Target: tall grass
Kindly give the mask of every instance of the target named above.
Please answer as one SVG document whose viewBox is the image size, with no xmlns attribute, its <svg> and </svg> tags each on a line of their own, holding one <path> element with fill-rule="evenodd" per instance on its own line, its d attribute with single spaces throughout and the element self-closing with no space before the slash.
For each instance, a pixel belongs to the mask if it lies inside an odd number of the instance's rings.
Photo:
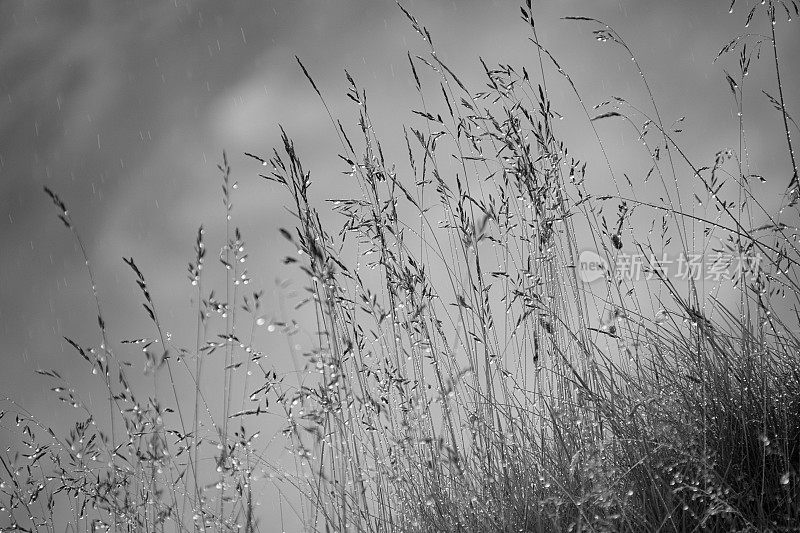
<svg viewBox="0 0 800 533">
<path fill-rule="evenodd" d="M 427 51 L 407 58 L 420 101 L 417 126 L 404 128 L 408 159 L 402 171 L 387 159 L 371 120 L 366 93 L 348 73 L 348 97 L 357 105 L 358 137 L 330 115 L 347 174 L 359 193 L 327 202 L 343 222 L 337 232 L 320 212 L 298 149 L 282 129 L 282 145 L 268 157 L 247 154 L 268 168 L 262 177 L 285 188 L 295 227 L 281 230 L 292 251 L 283 261 L 298 266 L 308 285 L 296 308 L 316 322 L 303 326 L 316 337 L 313 346 L 297 349 L 294 338 L 301 325 L 285 316 L 269 325 L 286 335 L 299 372 L 280 377 L 251 342 L 253 325 L 262 325 L 261 292 L 246 294 L 245 243 L 232 222 L 234 187 L 227 158 L 221 163 L 227 240 L 218 259 L 228 274 L 222 302 L 204 286 L 205 234 L 200 228 L 188 274 L 199 301 L 196 342 L 192 349 L 179 349 L 165 334 L 145 276 L 133 259 L 127 259 L 156 332 L 155 338 L 121 341 L 144 349 L 153 395 L 137 396 L 128 384 L 128 364 L 111 349 L 98 297 L 99 348 L 68 341 L 105 383 L 110 412 L 94 416 L 57 370 L 43 370 L 58 398 L 86 412 L 68 437 L 55 434 L 15 403 L 5 416 L 20 428 L 24 453 L 2 455 L 0 500 L 11 521 L 4 530 L 54 531 L 58 497 L 72 510 L 72 530 L 163 531 L 274 530 L 257 522 L 253 501 L 255 475 L 266 473 L 301 496 L 297 514 L 308 531 L 789 531 L 800 522 L 800 395 L 796 229 L 784 220 L 796 217 L 797 173 L 790 132 L 797 129 L 784 99 L 775 29 L 779 9 L 797 13 L 795 2 L 756 2 L 746 21 L 765 17 L 772 34 L 739 36 L 721 49 L 720 60 L 736 55 L 738 71 L 724 71 L 739 118 L 739 146 L 722 149 L 706 161 L 692 160 L 652 94 L 643 68 L 619 32 L 594 18 L 572 17 L 574 24 L 589 24 L 597 41 L 615 45 L 632 60 L 651 99 L 645 107 L 617 97 L 592 108 L 552 52 L 539 42 L 530 0 L 521 9 L 537 62 L 530 68 L 483 64 L 486 88 L 472 92 L 438 56 L 430 33 L 410 12 L 403 10 Z M 752 58 L 771 49 L 779 97 L 766 94 L 778 111 L 793 172 L 780 212 L 771 213 L 757 191 L 760 177 L 748 162 L 744 94 Z M 587 166 L 559 139 L 559 115 L 548 95 L 556 83 L 569 87 L 603 151 L 608 152 L 594 124 L 605 119 L 629 123 L 652 162 L 646 178 L 622 177 L 606 156 L 611 192 L 600 195 L 586 183 Z M 665 254 L 711 256 L 718 252 L 743 260 L 732 279 L 676 279 L 655 259 Z M 254 440 L 264 413 L 280 414 L 296 471 L 288 474 L 274 466 Z M 215 415 L 200 385 L 205 365 L 223 358 L 222 410 Z M 590 247 L 611 265 L 593 285 L 581 279 L 579 254 Z M 644 257 L 641 280 L 619 278 L 620 259 L 634 252 Z M 64 202 L 48 189 L 61 218 L 78 240 L 95 287 L 89 259 Z M 182 403 L 175 375 L 179 369 L 194 383 L 192 398 Z M 324 93 L 300 62 L 311 87 L 329 110 Z M 659 201 L 646 193 L 657 186 Z"/>
</svg>

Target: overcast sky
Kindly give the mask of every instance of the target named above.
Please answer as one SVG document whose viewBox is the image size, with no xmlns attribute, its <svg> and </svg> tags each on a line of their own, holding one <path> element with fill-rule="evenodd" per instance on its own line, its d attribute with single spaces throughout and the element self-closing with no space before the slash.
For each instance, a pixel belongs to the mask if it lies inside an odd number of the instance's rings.
<svg viewBox="0 0 800 533">
<path fill-rule="evenodd" d="M 409 110 L 418 107 L 405 52 L 423 53 L 425 48 L 395 4 L 387 0 L 196 1 L 8 0 L 0 3 L 0 341 L 0 391 L 43 413 L 48 383 L 34 376 L 33 369 L 79 367 L 60 339 L 63 334 L 87 344 L 97 343 L 93 302 L 80 255 L 41 189 L 44 184 L 60 192 L 87 244 L 113 338 L 152 336 L 140 304 L 140 296 L 121 257 L 133 256 L 148 279 L 167 327 L 192 344 L 191 288 L 184 275 L 198 225 L 210 227 L 211 257 L 218 248 L 224 219 L 216 164 L 227 149 L 239 186 L 234 213 L 249 245 L 253 282 L 268 290 L 267 314 L 274 313 L 273 280 L 288 273 L 278 260 L 287 250 L 276 229 L 289 223 L 282 191 L 257 178 L 258 167 L 242 155 L 245 151 L 267 155 L 279 141 L 279 123 L 292 136 L 314 177 L 320 199 L 334 195 L 343 180 L 335 136 L 320 102 L 299 71 L 293 56 L 301 56 L 341 121 L 352 126 L 357 115 L 345 96 L 343 69 L 348 68 L 368 92 L 378 131 L 384 136 L 392 158 L 403 166 L 402 124 L 417 122 Z M 684 141 L 690 154 L 708 165 L 716 151 L 737 145 L 736 119 L 721 67 L 713 58 L 721 46 L 741 32 L 749 5 L 740 0 L 733 14 L 728 14 L 729 0 L 538 0 L 534 6 L 542 43 L 551 49 L 574 79 L 589 106 L 619 94 L 647 106 L 646 96 L 632 64 L 620 49 L 597 44 L 587 27 L 559 19 L 570 14 L 597 17 L 616 27 L 628 42 L 648 76 L 666 123 L 686 115 Z M 535 53 L 516 1 L 418 0 L 404 3 L 432 32 L 441 56 L 477 91 L 482 83 L 479 59 L 532 67 Z M 749 140 L 755 171 L 767 176 L 777 190 L 788 178 L 784 144 L 774 110 L 759 95 L 760 88 L 776 92 L 765 47 L 763 61 L 753 69 L 754 86 L 749 95 Z M 571 153 L 588 161 L 590 188 L 608 186 L 608 175 L 592 137 L 566 86 L 553 76 L 556 109 L 568 117 L 559 133 L 571 142 Z M 640 177 L 648 168 L 630 131 L 600 124 L 617 171 Z M 800 49 L 796 24 L 778 23 L 789 109 L 800 115 L 797 97 Z M 749 31 L 764 32 L 769 28 L 758 18 Z M 71 377 L 78 385 L 89 377 L 77 371 Z"/>
</svg>

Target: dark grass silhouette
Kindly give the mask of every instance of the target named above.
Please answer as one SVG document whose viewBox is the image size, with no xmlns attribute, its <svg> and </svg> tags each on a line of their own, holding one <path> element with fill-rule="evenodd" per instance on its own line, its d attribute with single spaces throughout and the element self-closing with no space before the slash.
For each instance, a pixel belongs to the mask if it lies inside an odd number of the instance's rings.
<svg viewBox="0 0 800 533">
<path fill-rule="evenodd" d="M 341 159 L 359 193 L 328 202 L 343 222 L 340 230 L 324 222 L 311 193 L 312 180 L 288 134 L 269 158 L 247 153 L 268 168 L 262 177 L 285 187 L 294 227 L 280 230 L 294 251 L 283 263 L 297 266 L 308 284 L 295 309 L 316 322 L 306 325 L 285 317 L 268 325 L 291 340 L 302 327 L 314 335 L 315 346 L 294 354 L 299 372 L 281 377 L 249 338 L 253 325 L 263 325 L 261 291 L 249 292 L 245 243 L 232 217 L 235 191 L 227 156 L 221 164 L 227 240 L 217 261 L 228 274 L 223 299 L 203 285 L 206 247 L 201 227 L 188 271 L 199 301 L 195 346 L 181 349 L 166 335 L 142 268 L 127 258 L 154 329 L 153 339 L 109 340 L 96 290 L 99 346 L 70 345 L 106 386 L 108 413 L 94 413 L 57 370 L 41 370 L 58 399 L 81 412 L 70 435 L 57 434 L 11 400 L 0 423 L 20 434 L 21 451 L 0 454 L 0 502 L 4 531 L 61 531 L 56 515 L 67 516 L 72 531 L 271 531 L 257 522 L 253 499 L 258 472 L 269 471 L 300 495 L 299 517 L 308 531 L 787 531 L 799 524 L 800 396 L 796 228 L 783 220 L 796 217 L 797 172 L 790 134 L 798 129 L 788 110 L 778 62 L 777 16 L 798 13 L 797 3 L 768 0 L 753 4 L 745 22 L 766 18 L 772 33 L 736 37 L 720 51 L 720 62 L 733 55 L 738 70 L 724 73 L 739 113 L 739 147 L 723 148 L 707 161 L 691 161 L 678 138 L 679 123 L 666 124 L 635 56 L 618 32 L 596 19 L 571 17 L 575 24 L 590 24 L 597 41 L 616 45 L 633 60 L 651 99 L 646 109 L 618 97 L 590 109 L 553 52 L 539 43 L 530 0 L 521 9 L 538 63 L 528 68 L 483 64 L 487 87 L 471 92 L 437 55 L 429 30 L 401 7 L 428 51 L 407 59 L 420 98 L 419 125 L 404 128 L 408 162 L 402 171 L 387 160 L 370 118 L 366 93 L 348 73 L 348 98 L 357 105 L 358 139 L 331 114 L 331 131 L 341 140 Z M 558 112 L 551 106 L 547 86 L 565 79 L 602 147 L 595 121 L 625 120 L 653 159 L 644 184 L 616 174 L 606 158 L 615 194 L 598 196 L 585 182 L 586 166 L 558 137 Z M 765 93 L 778 111 L 792 168 L 781 211 L 768 213 L 756 192 L 761 179 L 747 162 L 742 92 L 756 83 L 745 76 L 757 55 L 773 60 L 778 96 Z M 734 276 L 709 283 L 671 277 L 655 258 L 667 253 L 710 255 L 717 250 L 742 261 Z M 612 266 L 625 254 L 641 253 L 643 280 L 620 279 L 610 268 L 592 286 L 581 280 L 579 253 L 590 246 Z M 281 414 L 295 472 L 276 469 L 255 443 L 263 413 Z M 222 415 L 215 417 L 199 384 L 190 399 L 180 399 L 175 376 L 180 372 L 198 385 L 208 364 L 223 367 Z M 127 377 L 131 364 L 115 354 L 120 343 L 133 344 L 144 351 L 153 389 L 134 392 Z M 78 243 L 94 290 L 92 266 L 67 206 L 48 188 L 61 219 Z M 702 184 L 704 195 L 688 194 L 679 184 L 688 177 Z M 297 61 L 327 110 L 325 94 Z M 645 187 L 659 187 L 660 202 L 643 194 Z"/>
</svg>

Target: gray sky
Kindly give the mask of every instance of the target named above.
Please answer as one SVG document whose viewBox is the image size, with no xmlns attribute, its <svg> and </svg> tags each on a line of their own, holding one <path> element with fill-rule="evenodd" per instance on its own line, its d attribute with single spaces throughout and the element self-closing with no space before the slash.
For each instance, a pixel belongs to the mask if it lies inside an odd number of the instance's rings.
<svg viewBox="0 0 800 533">
<path fill-rule="evenodd" d="M 275 230 L 289 223 L 281 190 L 257 178 L 258 167 L 241 155 L 245 151 L 266 155 L 279 143 L 278 124 L 284 124 L 315 178 L 318 198 L 332 197 L 343 185 L 336 138 L 322 106 L 296 66 L 294 55 L 301 56 L 342 122 L 352 126 L 357 115 L 345 97 L 344 68 L 348 68 L 368 92 L 376 124 L 400 169 L 406 167 L 401 145 L 403 123 L 419 123 L 409 111 L 418 106 L 405 54 L 426 51 L 395 4 L 386 0 L 200 1 L 7 1 L 0 3 L 0 352 L 0 393 L 17 398 L 47 420 L 46 381 L 32 375 L 35 368 L 77 369 L 70 376 L 79 386 L 88 380 L 60 339 L 64 334 L 86 344 L 97 343 L 93 302 L 80 256 L 41 189 L 44 184 L 60 192 L 87 244 L 112 337 L 119 339 L 153 335 L 140 306 L 140 296 L 122 256 L 133 256 L 149 281 L 162 316 L 181 344 L 193 345 L 191 293 L 185 274 L 198 224 L 209 226 L 210 257 L 219 249 L 224 219 L 216 164 L 226 149 L 239 184 L 234 211 L 249 246 L 254 284 L 267 289 L 266 315 L 275 314 L 274 278 L 290 273 L 278 260 L 288 249 Z M 667 123 L 686 115 L 683 140 L 690 155 L 709 165 L 715 152 L 737 144 L 736 120 L 721 66 L 711 63 L 720 47 L 742 31 L 747 9 L 741 0 L 731 16 L 727 0 L 541 0 L 535 3 L 541 41 L 555 53 L 591 106 L 617 94 L 648 105 L 638 75 L 620 49 L 595 42 L 588 27 L 559 19 L 568 15 L 594 16 L 614 26 L 630 44 L 647 75 Z M 515 1 L 416 1 L 404 3 L 431 31 L 441 55 L 477 91 L 482 83 L 479 55 L 490 64 L 500 61 L 533 69 L 535 54 Z M 786 153 L 776 115 L 758 89 L 776 92 L 766 47 L 748 96 L 749 141 L 754 171 L 768 177 L 774 194 L 788 181 Z M 609 177 L 587 124 L 562 80 L 552 76 L 555 105 L 566 118 L 559 133 L 570 142 L 571 152 L 589 162 L 590 189 L 607 190 Z M 649 166 L 630 130 L 600 123 L 616 170 L 640 179 Z M 800 44 L 795 24 L 778 23 L 789 109 L 800 115 L 796 93 Z M 137 353 L 119 348 L 120 355 L 136 361 Z M 749 30 L 767 32 L 762 19 Z M 275 344 L 277 360 L 287 355 Z"/>
</svg>

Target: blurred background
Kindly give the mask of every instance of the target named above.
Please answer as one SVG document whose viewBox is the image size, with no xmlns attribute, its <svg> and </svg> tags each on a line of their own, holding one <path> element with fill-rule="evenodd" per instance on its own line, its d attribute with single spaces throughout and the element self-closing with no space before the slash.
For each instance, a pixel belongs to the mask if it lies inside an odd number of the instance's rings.
<svg viewBox="0 0 800 533">
<path fill-rule="evenodd" d="M 0 395 L 14 398 L 47 423 L 61 423 L 46 380 L 33 373 L 38 368 L 57 368 L 81 391 L 92 378 L 61 336 L 89 345 L 98 344 L 94 303 L 81 255 L 41 188 L 46 185 L 60 194 L 87 246 L 112 339 L 154 336 L 141 304 L 141 295 L 122 257 L 133 256 L 149 283 L 162 321 L 178 345 L 194 346 L 195 294 L 185 275 L 199 224 L 208 227 L 208 268 L 221 289 L 223 275 L 215 260 L 224 238 L 225 215 L 217 166 L 225 149 L 239 187 L 234 193 L 234 224 L 241 227 L 248 250 L 251 287 L 265 289 L 264 315 L 268 321 L 279 315 L 277 281 L 295 274 L 279 260 L 293 249 L 278 235 L 278 227 L 291 225 L 282 189 L 257 177 L 260 167 L 242 153 L 267 155 L 280 144 L 279 124 L 285 127 L 312 174 L 316 199 L 339 197 L 348 187 L 336 136 L 324 109 L 293 58 L 301 57 L 336 116 L 353 132 L 358 113 L 346 96 L 345 67 L 366 90 L 375 125 L 400 173 L 407 171 L 402 125 L 421 123 L 410 111 L 420 107 L 405 52 L 422 55 L 427 49 L 395 3 L 387 0 L 210 0 L 66 1 L 6 0 L 0 3 Z M 751 4 L 740 1 L 729 15 L 729 0 L 541 0 L 533 2 L 540 42 L 555 54 L 590 106 L 618 94 L 647 108 L 648 98 L 629 57 L 619 48 L 595 42 L 590 26 L 560 19 L 572 15 L 593 16 L 616 28 L 632 48 L 646 74 L 666 124 L 685 116 L 681 138 L 690 158 L 710 166 L 717 151 L 738 146 L 736 109 L 721 68 L 737 71 L 732 57 L 713 63 L 719 49 L 741 32 L 768 32 L 768 24 L 759 16 L 747 31 L 743 23 Z M 484 86 L 480 56 L 490 65 L 501 62 L 536 70 L 536 51 L 515 0 L 407 0 L 402 4 L 430 29 L 441 58 L 476 92 Z M 790 174 L 779 116 L 759 90 L 777 93 L 767 47 L 752 70 L 753 85 L 746 94 L 746 116 L 752 169 L 769 180 L 763 190 L 767 206 L 777 206 Z M 556 110 L 566 118 L 557 124 L 573 155 L 588 162 L 587 179 L 590 190 L 606 191 L 610 178 L 589 125 L 564 81 L 553 74 L 548 82 Z M 610 120 L 597 123 L 616 171 L 641 180 L 650 164 L 632 130 Z M 800 39 L 795 25 L 780 20 L 777 27 L 788 109 L 798 112 Z M 255 338 L 277 369 L 291 369 L 285 342 L 261 328 Z M 142 352 L 116 345 L 117 355 L 143 368 Z M 268 498 L 263 502 L 264 517 L 278 517 L 277 503 Z M 429 84 L 428 92 L 438 94 L 437 84 Z M 276 458 L 283 443 L 274 442 Z"/>
</svg>

